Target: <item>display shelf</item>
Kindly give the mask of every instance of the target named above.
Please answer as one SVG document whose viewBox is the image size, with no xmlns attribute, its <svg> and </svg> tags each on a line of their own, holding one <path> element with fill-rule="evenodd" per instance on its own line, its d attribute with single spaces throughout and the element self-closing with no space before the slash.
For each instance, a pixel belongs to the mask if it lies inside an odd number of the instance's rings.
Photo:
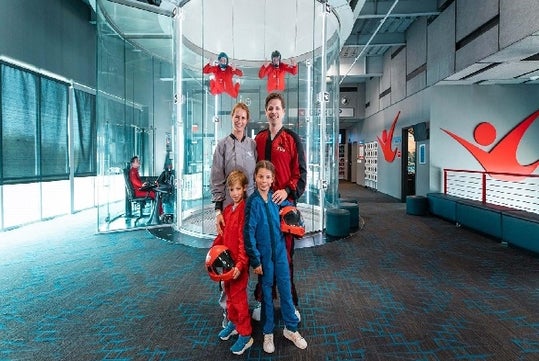
<svg viewBox="0 0 539 361">
<path fill-rule="evenodd" d="M 365 144 L 365 186 L 373 189 L 377 189 L 377 171 L 378 149 L 378 142 L 369 142 Z"/>
</svg>

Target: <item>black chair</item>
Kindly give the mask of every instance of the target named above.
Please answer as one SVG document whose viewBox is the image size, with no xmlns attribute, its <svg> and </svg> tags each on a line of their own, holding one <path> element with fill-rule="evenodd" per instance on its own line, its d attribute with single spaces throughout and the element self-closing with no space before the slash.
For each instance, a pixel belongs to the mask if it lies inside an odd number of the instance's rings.
<svg viewBox="0 0 539 361">
<path fill-rule="evenodd" d="M 135 197 L 135 190 L 129 178 L 129 168 L 125 168 L 123 172 L 124 176 L 125 186 L 126 191 L 125 208 L 125 217 L 128 219 L 132 218 L 136 218 L 134 224 L 136 226 L 138 221 L 146 216 L 149 217 L 153 212 L 145 216 L 143 212 L 145 208 L 147 202 L 153 203 L 154 201 L 150 196 L 150 189 L 148 189 L 144 197 Z M 139 209 L 135 217 L 133 214 L 133 208 Z"/>
</svg>

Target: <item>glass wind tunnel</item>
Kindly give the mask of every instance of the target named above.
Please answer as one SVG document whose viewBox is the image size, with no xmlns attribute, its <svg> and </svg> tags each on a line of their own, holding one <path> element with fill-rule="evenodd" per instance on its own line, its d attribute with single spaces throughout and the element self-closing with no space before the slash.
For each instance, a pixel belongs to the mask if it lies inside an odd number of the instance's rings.
<svg viewBox="0 0 539 361">
<path fill-rule="evenodd" d="M 272 52 L 279 51 L 285 64 L 297 64 L 297 75 L 287 74 L 283 93 L 286 103 L 285 126 L 299 134 L 305 150 L 308 175 L 306 191 L 297 203 L 305 220 L 307 232 L 318 232 L 324 229 L 325 209 L 338 206 L 338 121 L 339 77 L 328 69 L 339 69 L 340 31 L 337 14 L 325 3 L 307 0 L 266 2 L 255 9 L 249 0 L 221 1 L 185 1 L 179 6 L 165 1 L 158 7 L 127 0 L 98 0 L 98 72 L 97 107 L 99 152 L 98 225 L 99 231 L 111 231 L 142 227 L 162 226 L 159 219 L 140 220 L 135 224 L 126 216 L 127 202 L 123 189 L 125 183 L 120 172 L 133 155 L 140 155 L 142 163 L 141 175 L 158 176 L 167 162 L 173 165 L 176 186 L 173 202 L 173 227 L 182 234 L 187 243 L 194 239 L 208 241 L 215 237 L 215 216 L 210 190 L 210 173 L 213 152 L 218 141 L 231 133 L 231 109 L 239 100 L 249 105 L 251 117 L 248 127 L 248 136 L 253 137 L 268 125 L 263 110 L 267 93 L 267 78 L 259 78 L 259 69 L 270 60 Z M 202 70 L 206 64 L 213 64 L 222 52 L 227 54 L 231 66 L 241 70 L 242 76 L 235 75 L 231 81 L 240 85 L 236 98 L 227 93 L 212 94 L 209 86 L 214 74 L 204 74 Z"/>
</svg>

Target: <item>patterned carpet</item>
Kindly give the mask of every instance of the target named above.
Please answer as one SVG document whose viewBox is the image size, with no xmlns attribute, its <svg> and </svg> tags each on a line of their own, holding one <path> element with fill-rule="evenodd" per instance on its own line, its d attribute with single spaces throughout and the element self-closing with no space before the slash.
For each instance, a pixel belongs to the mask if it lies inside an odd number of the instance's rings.
<svg viewBox="0 0 539 361">
<path fill-rule="evenodd" d="M 85 212 L 0 234 L 0 360 L 325 360 L 372 360 L 376 361 L 405 360 L 539 360 L 539 256 L 505 246 L 496 241 L 437 218 L 410 216 L 405 213 L 405 205 L 385 196 L 349 183 L 342 183 L 341 196 L 358 198 L 364 227 L 348 238 L 296 250 L 296 275 L 302 319 L 299 330 L 310 344 L 306 350 L 300 350 L 282 336 L 282 323 L 279 319 L 275 331 L 275 354 L 263 353 L 260 323 L 254 322 L 254 345 L 242 356 L 231 355 L 229 348 L 233 342 L 218 340 L 221 322 L 217 284 L 211 281 L 202 267 L 206 250 L 158 238 L 146 230 L 95 235 L 95 212 Z"/>
</svg>

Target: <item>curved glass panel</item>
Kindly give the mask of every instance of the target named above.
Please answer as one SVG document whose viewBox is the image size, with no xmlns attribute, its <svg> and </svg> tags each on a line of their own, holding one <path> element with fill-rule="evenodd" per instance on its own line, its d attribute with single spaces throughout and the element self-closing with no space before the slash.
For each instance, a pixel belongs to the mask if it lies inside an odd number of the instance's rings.
<svg viewBox="0 0 539 361">
<path fill-rule="evenodd" d="M 113 231 L 158 225 L 157 208 L 167 206 L 167 212 L 174 213 L 173 198 L 160 206 L 150 199 L 144 202 L 132 202 L 126 191 L 124 170 L 130 166 L 130 159 L 135 155 L 139 156 L 141 163 L 139 172 L 143 180 L 154 181 L 175 157 L 172 146 L 174 137 L 173 106 L 173 20 L 171 16 L 153 12 L 149 6 L 141 8 L 127 1 L 118 2 L 99 0 L 97 4 L 97 30 L 98 35 L 97 60 L 97 86 L 98 172 L 97 190 L 98 204 L 98 231 Z"/>
<path fill-rule="evenodd" d="M 210 189 L 210 174 L 213 152 L 218 141 L 231 133 L 231 110 L 237 101 L 245 102 L 250 108 L 251 120 L 248 126 L 248 135 L 253 138 L 261 130 L 268 126 L 264 110 L 267 78 L 259 78 L 259 68 L 268 62 L 274 49 L 280 51 L 283 63 L 299 65 L 297 75 L 288 74 L 285 79 L 285 89 L 281 91 L 286 101 L 285 127 L 292 129 L 300 136 L 306 153 L 307 171 L 307 187 L 298 204 L 306 223 L 307 232 L 318 232 L 324 228 L 324 209 L 335 206 L 338 193 L 337 163 L 338 139 L 338 71 L 331 75 L 329 69 L 338 69 L 339 44 L 338 21 L 332 13 L 327 11 L 324 5 L 316 1 L 283 2 L 283 6 L 273 3 L 258 7 L 254 13 L 248 0 L 220 3 L 191 0 L 183 6 L 177 20 L 177 91 L 181 96 L 177 107 L 179 124 L 183 136 L 179 136 L 180 162 L 177 168 L 181 173 L 177 227 L 180 232 L 210 242 L 215 236 L 215 216 Z M 202 69 L 207 64 L 212 65 L 222 51 L 229 56 L 229 64 L 242 71 L 242 76 L 235 75 L 231 81 L 240 85 L 237 98 L 223 92 L 213 96 L 210 87 L 213 74 L 203 74 Z"/>
</svg>

